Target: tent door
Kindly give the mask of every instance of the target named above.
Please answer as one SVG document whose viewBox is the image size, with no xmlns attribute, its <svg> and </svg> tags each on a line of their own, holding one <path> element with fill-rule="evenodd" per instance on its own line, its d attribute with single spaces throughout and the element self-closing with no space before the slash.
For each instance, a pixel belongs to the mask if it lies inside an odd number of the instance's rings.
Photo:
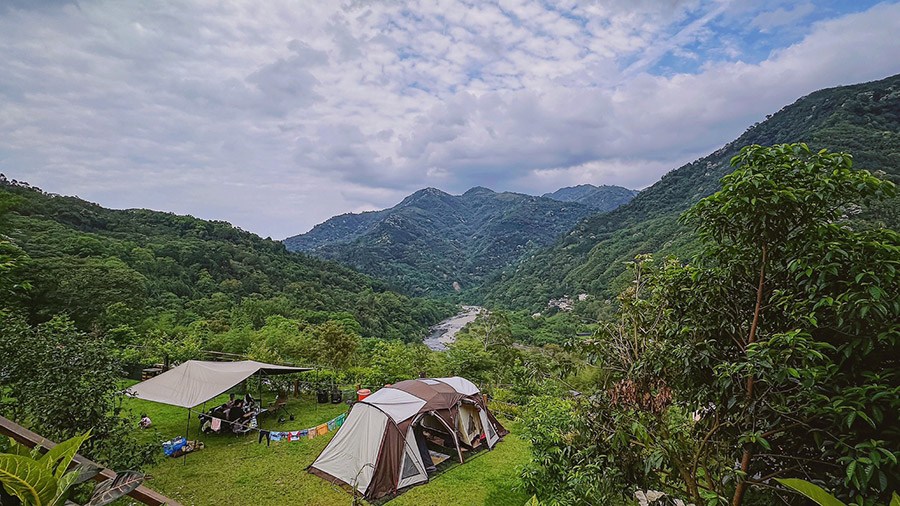
<svg viewBox="0 0 900 506">
<path fill-rule="evenodd" d="M 479 408 L 479 415 L 486 439 L 489 448 L 492 449 L 497 441 L 500 439 L 494 427 L 488 418 L 485 410 Z"/>
<path fill-rule="evenodd" d="M 419 450 L 414 433 L 413 424 L 410 424 L 405 439 L 403 456 L 401 460 L 399 477 L 397 489 L 399 489 L 422 482 L 427 481 L 427 474 Z"/>
</svg>

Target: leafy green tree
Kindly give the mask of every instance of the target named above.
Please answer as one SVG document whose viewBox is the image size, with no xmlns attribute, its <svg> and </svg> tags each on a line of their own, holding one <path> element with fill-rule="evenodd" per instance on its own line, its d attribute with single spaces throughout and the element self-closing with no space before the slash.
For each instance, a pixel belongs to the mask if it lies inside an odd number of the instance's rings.
<svg viewBox="0 0 900 506">
<path fill-rule="evenodd" d="M 94 436 L 82 446 L 87 457 L 115 468 L 138 468 L 153 459 L 157 449 L 155 444 L 142 444 L 134 438 L 135 419 L 121 407 L 122 372 L 109 344 L 103 337 L 82 333 L 66 317 L 56 317 L 33 328 L 17 315 L 0 316 L 0 374 L 6 394 L 15 400 L 14 417 L 24 421 L 37 432 L 53 440 L 62 440 L 91 430 Z"/>
<path fill-rule="evenodd" d="M 314 337 L 315 355 L 319 364 L 327 365 L 330 369 L 344 369 L 354 361 L 360 345 L 360 336 L 354 332 L 348 331 L 343 325 L 333 321 L 329 321 L 312 329 Z"/>
<path fill-rule="evenodd" d="M 730 316 L 717 315 L 719 328 L 696 313 L 686 312 L 681 323 L 694 327 L 694 341 L 710 350 L 711 363 L 716 364 L 713 385 L 722 397 L 715 399 L 718 411 L 732 423 L 742 448 L 740 472 L 732 503 L 739 506 L 755 475 L 775 476 L 800 470 L 831 473 L 831 464 L 846 464 L 849 492 L 858 497 L 871 487 L 886 494 L 890 475 L 897 476 L 900 439 L 890 421 L 900 416 L 900 402 L 878 400 L 895 397 L 900 379 L 894 359 L 898 350 L 900 236 L 887 229 L 855 231 L 845 222 L 852 210 L 872 200 L 896 195 L 896 186 L 865 171 L 853 171 L 851 157 L 844 153 L 811 152 L 805 143 L 770 147 L 748 146 L 731 162 L 739 168 L 723 179 L 723 190 L 695 205 L 685 216 L 708 246 L 703 257 L 715 272 L 705 278 L 721 287 L 705 294 L 731 291 L 731 303 L 697 299 L 702 305 L 731 308 Z M 850 464 L 872 449 L 894 456 L 858 477 Z M 680 288 L 698 297 L 709 287 L 703 282 Z M 862 426 L 852 423 L 862 414 Z"/>
<path fill-rule="evenodd" d="M 636 278 L 620 297 L 620 316 L 583 347 L 587 358 L 602 369 L 597 392 L 578 413 L 592 438 L 574 440 L 583 450 L 594 449 L 584 463 L 605 462 L 600 478 L 614 492 L 627 496 L 623 482 L 674 493 L 692 501 L 743 504 L 751 489 L 754 502 L 773 502 L 770 479 L 816 475 L 840 496 L 864 505 L 886 500 L 888 491 L 897 488 L 900 437 L 894 421 L 900 418 L 900 370 L 897 363 L 900 327 L 900 235 L 890 230 L 858 226 L 851 218 L 855 210 L 896 194 L 895 186 L 864 171 L 853 170 L 849 155 L 810 151 L 804 144 L 745 148 L 732 162 L 739 167 L 722 181 L 723 190 L 697 204 L 684 218 L 704 240 L 705 249 L 687 266 L 671 259 L 654 266 L 641 257 L 632 266 Z M 575 475 L 585 466 L 574 460 L 567 473 Z"/>
</svg>

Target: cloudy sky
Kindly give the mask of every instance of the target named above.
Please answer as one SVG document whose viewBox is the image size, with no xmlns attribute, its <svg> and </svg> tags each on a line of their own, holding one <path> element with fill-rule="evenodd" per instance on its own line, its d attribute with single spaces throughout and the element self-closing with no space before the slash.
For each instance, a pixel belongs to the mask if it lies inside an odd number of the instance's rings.
<svg viewBox="0 0 900 506">
<path fill-rule="evenodd" d="M 74 194 L 112 208 L 144 207 L 228 221 L 261 235 L 280 238 L 302 232 L 333 215 L 392 206 L 414 190 L 431 185 L 456 194 L 476 185 L 535 194 L 582 182 L 646 188 L 669 170 L 721 147 L 755 122 L 817 88 L 874 80 L 900 72 L 900 2 L 725 0 L 485 1 L 436 0 L 404 3 L 393 1 L 164 1 L 0 0 L 0 172 L 57 193 Z"/>
</svg>

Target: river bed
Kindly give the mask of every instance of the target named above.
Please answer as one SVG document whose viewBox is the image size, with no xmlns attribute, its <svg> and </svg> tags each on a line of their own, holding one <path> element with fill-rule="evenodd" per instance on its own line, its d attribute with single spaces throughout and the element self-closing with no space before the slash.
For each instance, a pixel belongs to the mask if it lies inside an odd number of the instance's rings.
<svg viewBox="0 0 900 506">
<path fill-rule="evenodd" d="M 458 332 L 469 323 L 475 320 L 478 314 L 485 310 L 479 306 L 462 306 L 463 312 L 462 312 L 439 323 L 430 328 L 430 332 L 424 341 L 429 348 L 435 351 L 447 351 L 447 345 L 451 344 L 455 341 L 455 337 Z"/>
</svg>

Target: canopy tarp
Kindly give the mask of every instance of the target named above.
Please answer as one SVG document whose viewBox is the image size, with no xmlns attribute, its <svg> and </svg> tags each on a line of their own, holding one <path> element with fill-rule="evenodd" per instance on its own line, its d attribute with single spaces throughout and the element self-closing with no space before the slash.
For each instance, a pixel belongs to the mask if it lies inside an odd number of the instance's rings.
<svg viewBox="0 0 900 506">
<path fill-rule="evenodd" d="M 235 362 L 221 362 L 189 360 L 162 374 L 128 388 L 125 392 L 137 398 L 181 407 L 190 408 L 212 399 L 260 371 L 268 375 L 287 374 L 313 370 L 308 368 L 281 366 L 247 360 Z"/>
</svg>

